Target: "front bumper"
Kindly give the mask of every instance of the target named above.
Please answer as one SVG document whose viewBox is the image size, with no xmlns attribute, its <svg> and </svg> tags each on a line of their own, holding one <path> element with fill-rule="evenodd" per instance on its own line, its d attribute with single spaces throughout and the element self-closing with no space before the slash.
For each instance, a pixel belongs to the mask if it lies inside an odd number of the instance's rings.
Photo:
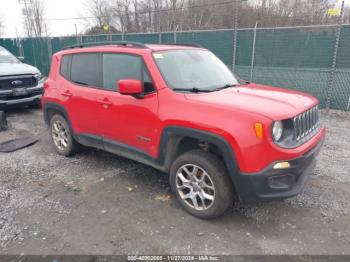
<svg viewBox="0 0 350 262">
<path fill-rule="evenodd" d="M 42 97 L 43 91 L 43 87 L 45 79 L 43 79 L 39 81 L 37 86 L 33 87 L 23 88 L 21 88 L 20 92 L 12 90 L 10 90 L 0 91 L 0 108 L 11 108 L 16 106 L 29 105 L 37 103 L 39 103 Z"/>
<path fill-rule="evenodd" d="M 248 174 L 242 173 L 238 175 L 238 181 L 237 192 L 241 202 L 252 202 L 264 200 L 282 199 L 294 196 L 300 193 L 303 189 L 307 179 L 314 169 L 316 161 L 315 159 L 319 152 L 324 142 L 324 137 L 312 149 L 300 157 L 286 161 L 290 162 L 290 167 L 285 169 L 273 169 L 274 165 L 281 161 L 274 162 L 262 171 L 254 174 Z"/>
</svg>

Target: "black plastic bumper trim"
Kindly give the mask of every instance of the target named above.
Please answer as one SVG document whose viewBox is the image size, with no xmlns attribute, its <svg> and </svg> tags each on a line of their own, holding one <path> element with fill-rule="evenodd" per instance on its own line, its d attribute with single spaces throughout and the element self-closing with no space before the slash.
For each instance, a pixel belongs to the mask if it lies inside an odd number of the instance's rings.
<svg viewBox="0 0 350 262">
<path fill-rule="evenodd" d="M 298 158 L 289 160 L 275 161 L 262 171 L 257 173 L 240 173 L 237 178 L 240 187 L 246 190 L 240 190 L 239 199 L 243 202 L 252 202 L 266 200 L 281 199 L 291 197 L 297 195 L 302 191 L 309 176 L 313 172 L 316 162 L 315 158 L 323 145 L 324 139 L 322 139 L 318 144 L 305 154 Z M 287 161 L 292 165 L 288 168 L 284 169 L 273 169 L 273 166 L 277 163 Z M 272 186 L 271 179 L 284 181 L 280 186 Z"/>
</svg>

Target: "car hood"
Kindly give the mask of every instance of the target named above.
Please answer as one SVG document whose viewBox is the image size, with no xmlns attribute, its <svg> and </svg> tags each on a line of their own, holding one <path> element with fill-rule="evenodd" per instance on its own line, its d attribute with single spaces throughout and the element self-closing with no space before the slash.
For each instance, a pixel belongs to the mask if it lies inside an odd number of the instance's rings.
<svg viewBox="0 0 350 262">
<path fill-rule="evenodd" d="M 279 120 L 293 117 L 306 110 L 314 106 L 318 103 L 318 100 L 312 96 L 304 93 L 281 88 L 255 84 L 247 84 L 239 87 L 235 87 L 209 93 L 187 94 L 184 96 L 189 100 L 216 105 L 222 108 L 241 110 L 265 116 L 273 120 Z"/>
<path fill-rule="evenodd" d="M 18 75 L 31 74 L 35 74 L 39 73 L 39 70 L 36 68 L 30 65 L 22 63 L 0 63 L 0 76 Z"/>
</svg>

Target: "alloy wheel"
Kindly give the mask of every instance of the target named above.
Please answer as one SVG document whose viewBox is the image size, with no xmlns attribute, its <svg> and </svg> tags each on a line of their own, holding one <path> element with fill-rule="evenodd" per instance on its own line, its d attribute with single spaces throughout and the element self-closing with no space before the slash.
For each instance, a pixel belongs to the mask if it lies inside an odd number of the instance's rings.
<svg viewBox="0 0 350 262">
<path fill-rule="evenodd" d="M 68 136 L 67 131 L 64 125 L 61 121 L 57 120 L 53 123 L 52 128 L 52 137 L 54 142 L 56 146 L 59 150 L 64 150 L 67 148 L 68 144 Z"/>
<path fill-rule="evenodd" d="M 196 210 L 201 211 L 205 210 L 211 207 L 215 200 L 215 189 L 214 184 L 208 173 L 202 168 L 198 166 L 191 164 L 186 164 L 179 168 L 176 174 L 176 186 L 178 193 L 181 198 L 187 205 Z"/>
</svg>

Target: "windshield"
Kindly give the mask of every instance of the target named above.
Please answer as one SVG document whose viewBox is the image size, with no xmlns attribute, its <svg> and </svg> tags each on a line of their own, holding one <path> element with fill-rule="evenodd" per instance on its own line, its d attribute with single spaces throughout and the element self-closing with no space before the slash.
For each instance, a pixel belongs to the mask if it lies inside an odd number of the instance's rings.
<svg viewBox="0 0 350 262">
<path fill-rule="evenodd" d="M 20 61 L 8 51 L 5 49 L 1 47 L 0 48 L 0 63 L 17 63 Z"/>
<path fill-rule="evenodd" d="M 238 84 L 238 81 L 233 74 L 223 62 L 212 53 L 206 50 L 172 50 L 153 53 L 153 56 L 162 74 L 170 88 L 174 89 L 189 90 L 193 89 L 202 90 L 214 90 L 228 85 L 233 86 Z"/>
</svg>

